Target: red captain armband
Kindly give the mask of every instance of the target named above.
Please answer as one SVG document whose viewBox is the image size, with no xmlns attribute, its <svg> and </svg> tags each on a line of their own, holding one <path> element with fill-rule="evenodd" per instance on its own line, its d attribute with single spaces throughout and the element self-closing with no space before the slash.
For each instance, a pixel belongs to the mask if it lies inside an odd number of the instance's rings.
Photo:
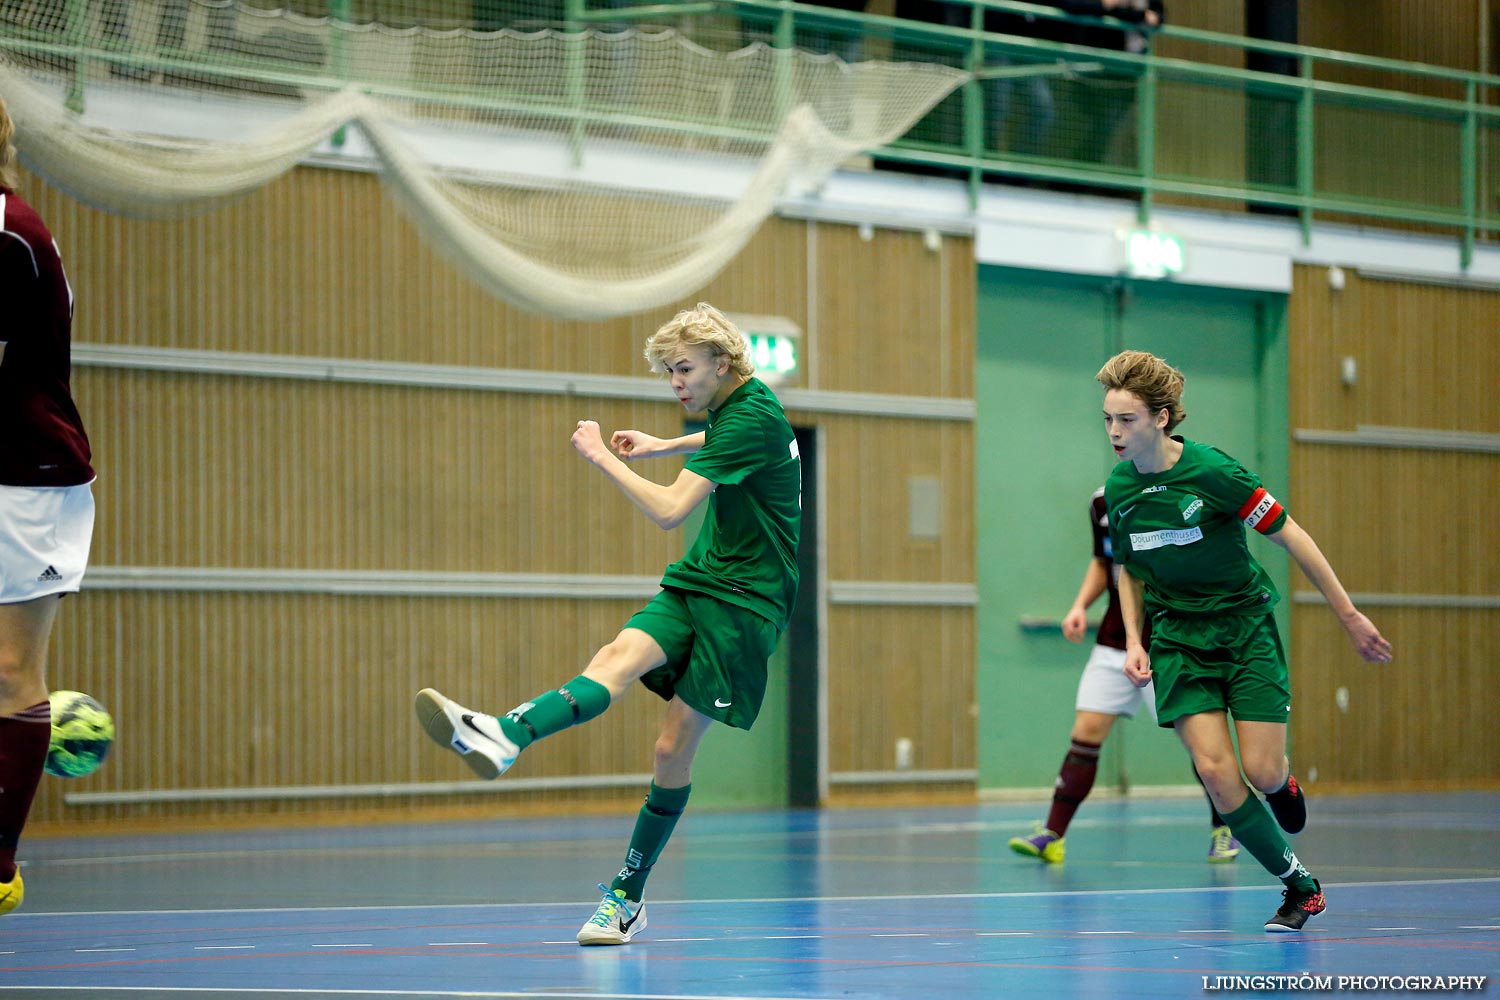
<svg viewBox="0 0 1500 1000">
<path fill-rule="evenodd" d="M 1237 516 L 1248 526 L 1266 535 L 1284 511 L 1282 505 L 1263 488 L 1258 487 L 1248 500 L 1239 510 Z"/>
</svg>

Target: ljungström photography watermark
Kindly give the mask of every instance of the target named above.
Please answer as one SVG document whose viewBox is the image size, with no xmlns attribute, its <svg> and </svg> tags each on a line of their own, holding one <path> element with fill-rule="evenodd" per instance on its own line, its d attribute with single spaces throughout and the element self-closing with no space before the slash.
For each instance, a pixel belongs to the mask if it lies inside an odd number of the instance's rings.
<svg viewBox="0 0 1500 1000">
<path fill-rule="evenodd" d="M 1333 975 L 1252 974 L 1201 976 L 1203 991 L 1248 992 L 1277 992 L 1290 991 L 1329 992 L 1382 991 L 1437 992 L 1484 991 L 1489 977 L 1477 975 Z"/>
</svg>

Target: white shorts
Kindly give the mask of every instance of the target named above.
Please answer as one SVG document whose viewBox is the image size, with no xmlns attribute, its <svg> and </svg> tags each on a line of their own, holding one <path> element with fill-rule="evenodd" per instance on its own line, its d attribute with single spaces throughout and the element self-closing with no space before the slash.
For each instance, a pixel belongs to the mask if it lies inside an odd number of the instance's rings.
<svg viewBox="0 0 1500 1000">
<path fill-rule="evenodd" d="M 32 487 L 0 486 L 0 604 L 19 603 L 55 594 L 78 592 L 86 569 L 96 512 L 90 483 L 67 487 Z"/>
<path fill-rule="evenodd" d="M 1138 688 L 1124 675 L 1125 651 L 1096 643 L 1080 680 L 1075 705 L 1076 710 L 1112 715 L 1133 717 L 1143 706 L 1154 723 L 1156 719 L 1154 684 Z"/>
</svg>

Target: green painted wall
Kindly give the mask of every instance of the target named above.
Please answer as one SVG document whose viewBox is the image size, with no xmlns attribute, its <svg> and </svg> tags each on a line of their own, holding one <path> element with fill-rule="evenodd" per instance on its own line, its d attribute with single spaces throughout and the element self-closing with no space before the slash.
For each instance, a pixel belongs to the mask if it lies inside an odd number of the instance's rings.
<svg viewBox="0 0 1500 1000">
<path fill-rule="evenodd" d="M 768 682 L 763 707 L 752 730 L 744 731 L 717 724 L 711 727 L 694 762 L 692 804 L 694 808 L 780 808 L 788 804 L 787 731 L 788 667 L 787 638 L 784 634 L 768 665 Z"/>
<path fill-rule="evenodd" d="M 1024 617 L 1060 619 L 1070 605 L 1092 554 L 1087 501 L 1115 463 L 1101 424 L 1102 391 L 1092 377 L 1106 358 L 1126 347 L 1153 351 L 1182 369 L 1187 377 L 1185 435 L 1220 446 L 1259 473 L 1273 493 L 1286 485 L 1287 443 L 1284 297 L 984 267 L 979 268 L 976 453 L 979 599 L 977 691 L 980 711 L 978 758 L 980 788 L 1049 788 L 1066 750 L 1076 687 L 1090 644 L 1069 644 L 1056 629 L 1029 631 L 1019 625 Z M 1099 785 L 1190 783 L 1186 758 L 1173 735 L 1140 719 L 1116 725 L 1102 756 Z M 1286 591 L 1286 559 L 1278 548 L 1261 543 L 1254 549 Z"/>
</svg>

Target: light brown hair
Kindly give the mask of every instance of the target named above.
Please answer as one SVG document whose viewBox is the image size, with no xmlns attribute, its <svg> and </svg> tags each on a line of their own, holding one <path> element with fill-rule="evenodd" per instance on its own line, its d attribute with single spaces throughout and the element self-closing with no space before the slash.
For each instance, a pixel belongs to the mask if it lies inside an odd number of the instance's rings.
<svg viewBox="0 0 1500 1000">
<path fill-rule="evenodd" d="M 1187 417 L 1181 400 L 1186 380 L 1181 372 L 1160 358 L 1143 351 L 1124 351 L 1109 359 L 1096 375 L 1096 380 L 1107 390 L 1122 390 L 1133 394 L 1143 401 L 1152 416 L 1165 408 L 1168 416 L 1165 430 L 1168 434 Z"/>
<path fill-rule="evenodd" d="M 707 346 L 715 358 L 726 357 L 732 369 L 741 376 L 749 378 L 756 371 L 750 359 L 748 341 L 733 323 L 712 305 L 700 302 L 695 309 L 681 311 L 656 331 L 646 342 L 644 354 L 653 372 L 664 373 L 674 354 L 682 347 Z"/>
</svg>

